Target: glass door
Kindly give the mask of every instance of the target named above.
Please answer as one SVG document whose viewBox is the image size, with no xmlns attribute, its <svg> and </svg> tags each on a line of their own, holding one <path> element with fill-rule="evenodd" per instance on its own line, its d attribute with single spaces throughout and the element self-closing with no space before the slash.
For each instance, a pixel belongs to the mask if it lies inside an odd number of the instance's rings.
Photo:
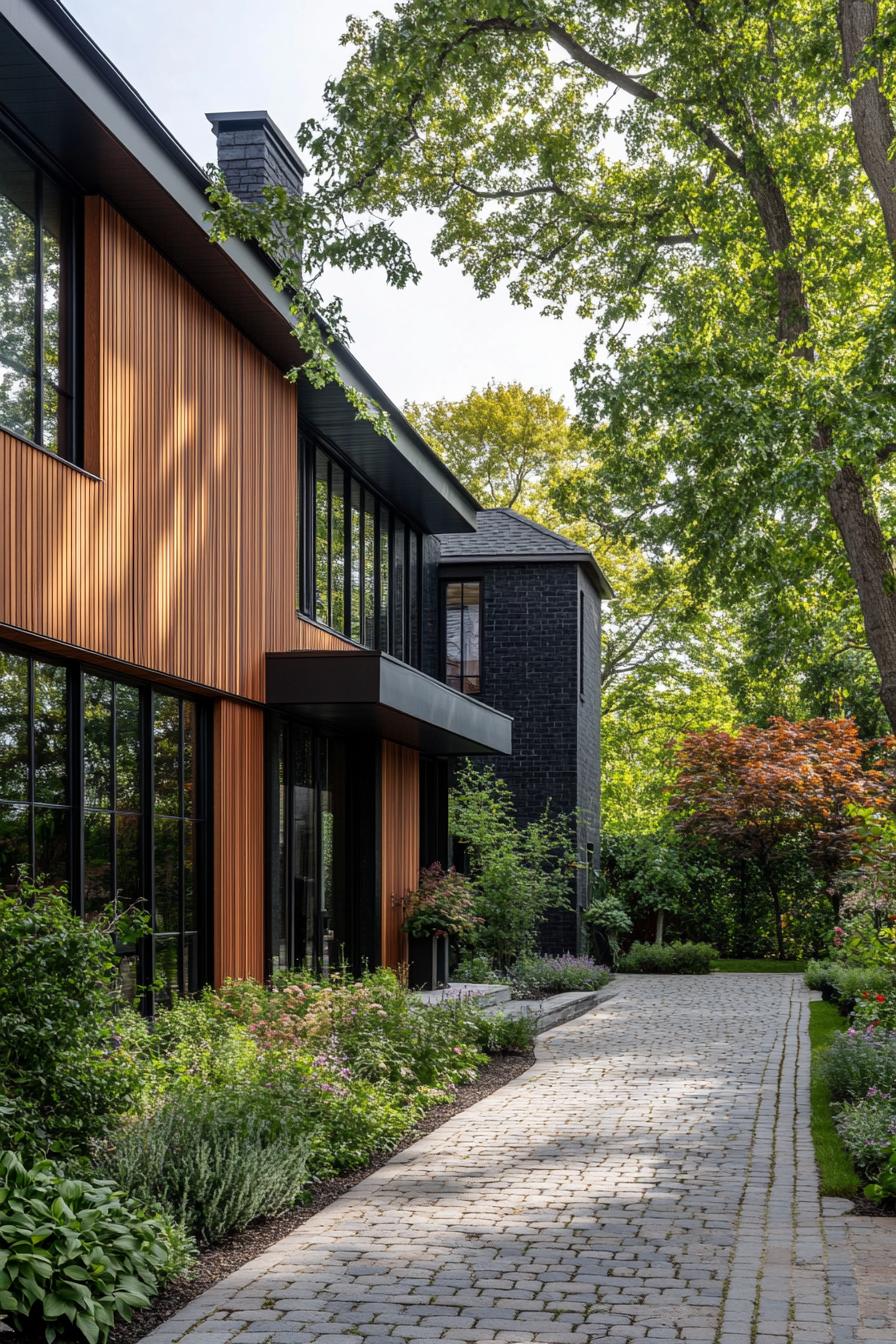
<svg viewBox="0 0 896 1344">
<path fill-rule="evenodd" d="M 276 793 L 272 812 L 276 830 L 271 858 L 270 942 L 272 970 L 306 967 L 321 975 L 340 965 L 349 952 L 345 945 L 348 930 L 346 887 L 347 821 L 345 747 L 342 740 L 320 734 L 300 722 L 279 720 L 272 741 L 276 756 L 274 777 Z"/>
</svg>

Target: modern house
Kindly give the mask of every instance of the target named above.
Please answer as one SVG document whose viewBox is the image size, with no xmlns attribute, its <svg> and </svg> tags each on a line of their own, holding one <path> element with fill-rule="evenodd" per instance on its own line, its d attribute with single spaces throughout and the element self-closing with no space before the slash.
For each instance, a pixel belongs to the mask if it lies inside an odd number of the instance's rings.
<svg viewBox="0 0 896 1344">
<path fill-rule="evenodd" d="M 598 677 L 601 574 L 588 554 L 512 515 L 484 513 L 346 348 L 336 348 L 342 376 L 388 412 L 393 439 L 357 419 L 342 389 L 286 380 L 298 357 L 287 300 L 271 288 L 271 262 L 251 245 L 208 243 L 206 176 L 56 0 L 0 0 L 0 887 L 13 881 L 19 864 L 66 884 L 85 918 L 140 903 L 150 915 L 153 933 L 127 952 L 135 984 L 158 979 L 176 991 L 308 961 L 323 969 L 334 959 L 397 965 L 405 953 L 395 901 L 446 845 L 444 798 L 451 760 L 474 754 L 500 764 L 527 813 L 550 793 L 560 806 L 580 806 L 581 861 L 597 840 Z M 253 197 L 265 180 L 301 187 L 302 163 L 265 113 L 209 114 L 232 189 Z M 556 945 L 575 945 L 575 921 L 557 927 Z"/>
</svg>

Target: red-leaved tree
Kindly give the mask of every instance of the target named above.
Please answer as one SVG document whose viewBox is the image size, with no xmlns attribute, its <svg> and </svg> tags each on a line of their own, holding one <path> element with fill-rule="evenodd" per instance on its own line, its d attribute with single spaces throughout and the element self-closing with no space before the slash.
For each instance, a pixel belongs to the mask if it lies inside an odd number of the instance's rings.
<svg viewBox="0 0 896 1344">
<path fill-rule="evenodd" d="M 851 812 L 852 807 L 891 810 L 894 802 L 894 774 L 889 758 L 896 739 L 863 742 L 852 719 L 792 721 L 774 717 L 764 729 L 750 724 L 734 734 L 716 730 L 686 734 L 678 750 L 678 775 L 669 802 L 679 830 L 713 842 L 731 859 L 755 863 L 774 904 L 778 954 L 784 956 L 780 893 L 782 868 L 797 850 L 825 880 L 836 912 L 838 896 L 830 881 L 838 870 L 849 862 L 861 823 Z"/>
</svg>

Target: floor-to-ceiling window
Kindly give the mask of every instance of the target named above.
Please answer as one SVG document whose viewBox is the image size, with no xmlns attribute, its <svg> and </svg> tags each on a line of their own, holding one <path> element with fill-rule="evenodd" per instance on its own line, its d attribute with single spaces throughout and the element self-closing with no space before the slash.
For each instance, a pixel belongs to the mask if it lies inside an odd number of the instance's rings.
<svg viewBox="0 0 896 1344">
<path fill-rule="evenodd" d="M 343 463 L 313 440 L 303 440 L 300 455 L 301 480 L 299 530 L 300 550 L 298 606 L 302 612 L 366 648 L 383 650 L 417 667 L 421 664 L 422 534 L 387 505 Z"/>
<path fill-rule="evenodd" d="M 73 664 L 34 656 L 22 650 L 0 646 L 0 888 L 13 887 L 21 870 L 68 887 L 75 908 L 87 919 L 110 918 L 132 908 L 148 912 L 152 932 L 140 948 L 122 946 L 122 980 L 127 989 L 154 984 L 162 998 L 198 990 L 206 974 L 206 891 L 207 727 L 200 702 Z"/>
</svg>

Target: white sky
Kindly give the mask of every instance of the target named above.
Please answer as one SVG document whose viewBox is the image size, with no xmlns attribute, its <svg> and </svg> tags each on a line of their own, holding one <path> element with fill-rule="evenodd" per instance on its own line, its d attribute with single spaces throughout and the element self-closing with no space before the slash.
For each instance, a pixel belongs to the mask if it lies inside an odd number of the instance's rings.
<svg viewBox="0 0 896 1344">
<path fill-rule="evenodd" d="M 346 52 L 338 45 L 345 15 L 389 8 L 384 0 L 266 0 L 264 6 L 232 0 L 145 0 L 141 4 L 109 0 L 67 0 L 69 9 L 194 158 L 203 166 L 214 158 L 214 140 L 205 112 L 266 108 L 290 139 L 302 119 L 319 114 L 324 81 L 342 69 Z M 573 316 L 558 322 L 514 306 L 503 295 L 480 301 L 459 268 L 443 268 L 429 256 L 427 240 L 433 224 L 424 218 L 408 220 L 405 231 L 424 276 L 415 288 L 402 292 L 391 290 L 378 272 L 341 278 L 338 289 L 345 301 L 357 356 L 394 401 L 458 398 L 492 378 L 548 389 L 572 405 L 569 370 L 583 346 L 587 325 Z"/>
</svg>

